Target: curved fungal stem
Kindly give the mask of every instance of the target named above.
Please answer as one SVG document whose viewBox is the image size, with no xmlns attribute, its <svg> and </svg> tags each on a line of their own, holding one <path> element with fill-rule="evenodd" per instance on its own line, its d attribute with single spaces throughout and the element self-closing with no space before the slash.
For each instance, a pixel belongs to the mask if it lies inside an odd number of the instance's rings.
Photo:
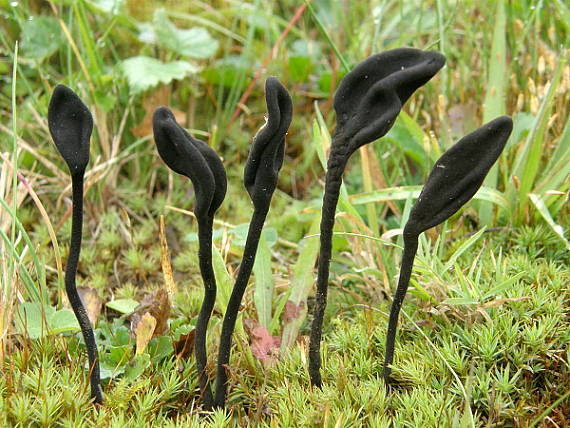
<svg viewBox="0 0 570 428">
<path fill-rule="evenodd" d="M 323 321 L 326 304 L 335 212 L 338 201 L 343 172 L 349 158 L 357 149 L 382 137 L 391 129 L 402 107 L 415 91 L 430 80 L 445 63 L 445 57 L 439 53 L 409 48 L 399 48 L 370 56 L 353 68 L 341 81 L 334 98 L 334 107 L 336 114 L 336 130 L 332 141 L 325 186 L 325 192 L 322 209 L 319 262 L 317 282 L 316 303 L 311 331 L 309 353 L 309 371 L 312 385 L 320 387 L 322 382 L 320 371 L 321 362 L 320 353 L 320 345 Z"/>
<path fill-rule="evenodd" d="M 91 396 L 97 404 L 103 404 L 103 398 L 100 383 L 100 371 L 97 347 L 92 327 L 86 311 L 82 303 L 76 288 L 76 275 L 81 247 L 83 222 L 83 188 L 84 180 L 83 173 L 72 175 L 72 225 L 69 254 L 65 274 L 65 284 L 67 296 L 80 326 L 87 350 L 90 369 L 90 374 Z"/>
<path fill-rule="evenodd" d="M 206 346 L 207 336 L 207 327 L 215 304 L 217 288 L 212 262 L 212 246 L 213 224 L 213 217 L 209 216 L 202 220 L 198 220 L 199 252 L 199 264 L 204 286 L 204 297 L 196 326 L 195 347 L 195 354 L 200 388 L 202 396 L 204 409 L 209 410 L 213 407 L 214 401 L 209 376 L 207 370 L 207 363 L 208 359 Z"/>
<path fill-rule="evenodd" d="M 404 247 L 398 284 L 391 308 L 387 333 L 383 376 L 386 384 L 395 383 L 391 376 L 391 365 L 393 361 L 398 318 L 408 287 L 418 246 L 419 235 L 427 230 L 440 224 L 452 216 L 473 197 L 482 184 L 488 172 L 503 150 L 512 130 L 512 120 L 506 116 L 501 116 L 486 124 L 461 139 L 441 156 L 436 162 L 416 202 L 412 208 L 407 222 L 404 228 Z"/>
<path fill-rule="evenodd" d="M 404 249 L 402 258 L 399 278 L 397 288 L 393 300 L 390 312 L 386 341 L 385 357 L 383 369 L 383 376 L 386 384 L 393 383 L 393 379 L 390 377 L 391 371 L 390 365 L 392 364 L 395 346 L 395 341 L 399 315 L 410 281 L 414 261 L 418 246 L 418 240 L 419 236 L 415 234 L 404 234 Z"/>
<path fill-rule="evenodd" d="M 228 382 L 228 375 L 226 368 L 229 362 L 230 358 L 232 342 L 232 337 L 242 299 L 244 294 L 252 271 L 259 242 L 262 230 L 269 208 L 262 208 L 254 209 L 247 236 L 246 241 L 243 258 L 241 262 L 238 274 L 230 298 L 223 321 L 216 374 L 215 405 L 221 409 L 225 404 Z"/>
<path fill-rule="evenodd" d="M 318 268 L 316 290 L 316 301 L 314 311 L 314 317 L 311 329 L 309 347 L 309 372 L 311 384 L 320 388 L 322 384 L 320 371 L 321 363 L 320 349 L 322 334 L 322 329 L 327 300 L 330 263 L 332 252 L 332 240 L 336 209 L 340 193 L 343 172 L 347 162 L 347 157 L 332 150 L 327 167 L 320 228 L 320 249 L 318 261 Z M 331 147 L 343 147 L 337 144 Z"/>
</svg>

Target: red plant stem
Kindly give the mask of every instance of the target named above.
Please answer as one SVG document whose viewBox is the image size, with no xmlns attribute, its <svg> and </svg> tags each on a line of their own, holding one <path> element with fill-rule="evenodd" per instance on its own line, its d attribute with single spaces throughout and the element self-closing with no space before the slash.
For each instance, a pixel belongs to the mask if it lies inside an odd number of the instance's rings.
<svg viewBox="0 0 570 428">
<path fill-rule="evenodd" d="M 254 77 L 244 92 L 244 93 L 238 102 L 236 107 L 230 119 L 230 124 L 234 122 L 237 118 L 242 110 L 239 106 L 245 104 L 257 82 L 265 71 L 270 62 L 277 54 L 277 50 L 288 34 L 302 16 L 307 7 L 307 3 L 303 3 L 297 10 L 275 43 L 269 55 L 265 59 L 261 67 L 255 72 Z"/>
</svg>

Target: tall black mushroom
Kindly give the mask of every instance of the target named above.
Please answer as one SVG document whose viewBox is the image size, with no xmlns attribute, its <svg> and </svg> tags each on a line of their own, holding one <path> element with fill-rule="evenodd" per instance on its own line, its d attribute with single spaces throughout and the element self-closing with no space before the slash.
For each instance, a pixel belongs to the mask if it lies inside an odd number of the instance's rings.
<svg viewBox="0 0 570 428">
<path fill-rule="evenodd" d="M 502 116 L 477 129 L 472 133 L 464 137 L 442 155 L 433 168 L 419 197 L 412 209 L 404 230 L 404 248 L 398 284 L 391 308 L 388 327 L 383 375 L 386 383 L 393 383 L 390 366 L 393 360 L 398 317 L 408 286 L 418 245 L 418 238 L 421 233 L 443 222 L 455 213 L 473 197 L 482 184 L 488 172 L 501 153 L 512 130 L 512 120 L 506 116 Z"/>
<path fill-rule="evenodd" d="M 310 337 L 309 354 L 309 372 L 312 384 L 320 387 L 322 383 L 320 371 L 321 364 L 320 349 L 323 320 L 326 305 L 330 263 L 332 248 L 332 238 L 336 207 L 338 202 L 343 173 L 349 158 L 358 148 L 383 136 L 390 130 L 403 105 L 414 91 L 429 81 L 444 65 L 446 57 L 436 52 L 407 48 L 399 48 L 371 56 L 359 64 L 343 78 L 335 96 L 334 102 L 337 124 L 333 138 L 327 166 L 320 230 L 320 248 L 317 279 L 316 302 Z"/>
<path fill-rule="evenodd" d="M 285 139 L 292 117 L 292 101 L 285 87 L 275 77 L 269 77 L 266 82 L 265 89 L 268 114 L 265 125 L 260 129 L 254 138 L 244 171 L 244 184 L 254 206 L 254 210 L 247 236 L 243 257 L 227 308 L 222 327 L 216 377 L 215 405 L 222 408 L 225 404 L 228 378 L 226 368 L 229 362 L 232 342 L 232 337 L 242 299 L 255 261 L 255 257 L 263 226 L 270 206 L 270 202 L 278 181 L 278 174 L 282 166 L 284 157 Z"/>
<path fill-rule="evenodd" d="M 153 115 L 153 131 L 156 144 L 159 154 L 168 167 L 177 173 L 188 177 L 194 185 L 195 195 L 195 206 L 194 213 L 197 219 L 199 242 L 199 264 L 205 290 L 203 302 L 196 325 L 195 352 L 199 383 L 202 395 L 204 408 L 210 410 L 213 406 L 214 400 L 207 370 L 207 355 L 206 344 L 208 323 L 215 304 L 217 288 L 212 262 L 212 239 L 214 215 L 224 200 L 227 188 L 227 181 L 225 169 L 221 160 L 212 148 L 204 142 L 194 138 L 185 131 L 176 121 L 171 111 L 165 107 L 159 107 Z"/>
<path fill-rule="evenodd" d="M 93 119 L 87 107 L 71 89 L 62 85 L 58 85 L 53 92 L 48 109 L 48 124 L 50 133 L 56 146 L 69 168 L 72 184 L 72 227 L 69 253 L 65 273 L 65 284 L 67 296 L 80 326 L 87 349 L 90 367 L 91 396 L 95 403 L 103 404 L 103 397 L 100 385 L 100 371 L 97 347 L 91 323 L 77 291 L 76 284 L 76 276 L 81 247 L 83 222 L 83 200 L 84 174 L 89 161 L 90 138 L 93 128 Z"/>
</svg>

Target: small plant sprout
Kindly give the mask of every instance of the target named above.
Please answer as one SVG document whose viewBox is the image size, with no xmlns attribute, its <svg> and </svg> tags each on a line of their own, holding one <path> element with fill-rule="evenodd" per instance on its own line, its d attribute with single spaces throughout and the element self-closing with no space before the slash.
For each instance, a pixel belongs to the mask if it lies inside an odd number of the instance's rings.
<svg viewBox="0 0 570 428">
<path fill-rule="evenodd" d="M 320 353 L 323 319 L 326 306 L 333 231 L 336 207 L 338 202 L 343 173 L 349 158 L 358 148 L 384 136 L 391 128 L 404 103 L 421 86 L 428 82 L 444 65 L 446 57 L 436 52 L 407 48 L 399 48 L 374 55 L 364 60 L 343 78 L 334 98 L 337 124 L 333 138 L 327 166 L 320 229 L 320 248 L 317 279 L 316 302 L 310 337 L 309 354 L 309 372 L 312 384 L 320 388 L 322 382 L 320 372 L 321 361 Z"/>
<path fill-rule="evenodd" d="M 65 274 L 65 285 L 68 298 L 81 329 L 88 353 L 90 372 L 91 396 L 95 403 L 103 404 L 103 397 L 100 385 L 100 371 L 97 347 L 92 327 L 76 288 L 76 275 L 81 247 L 83 219 L 83 197 L 84 175 L 89 159 L 90 138 L 93 127 L 93 119 L 88 109 L 75 93 L 69 88 L 59 84 L 53 92 L 48 109 L 48 123 L 51 136 L 58 150 L 67 164 L 70 171 L 72 186 L 72 227 L 69 254 Z"/>
<path fill-rule="evenodd" d="M 196 361 L 204 409 L 211 409 L 213 405 L 213 396 L 207 371 L 206 333 L 208 324 L 216 299 L 216 282 L 212 262 L 212 240 L 214 215 L 224 200 L 227 188 L 227 181 L 225 169 L 221 160 L 212 148 L 205 143 L 192 137 L 177 123 L 171 111 L 165 107 L 159 107 L 153 115 L 153 129 L 156 146 L 161 157 L 168 167 L 177 173 L 188 177 L 194 185 L 196 201 L 194 211 L 198 225 L 199 247 L 199 264 L 205 291 L 204 298 L 196 326 L 195 347 Z"/>
<path fill-rule="evenodd" d="M 285 144 L 285 137 L 292 119 L 292 102 L 289 94 L 283 85 L 274 77 L 269 77 L 266 82 L 265 88 L 268 116 L 265 124 L 258 132 L 254 138 L 244 171 L 244 185 L 253 203 L 254 209 L 247 236 L 243 257 L 227 308 L 223 322 L 220 343 L 216 377 L 216 390 L 215 405 L 223 408 L 226 399 L 227 385 L 227 378 L 226 367 L 229 363 L 233 333 L 242 299 L 254 264 L 256 253 L 262 230 L 269 209 L 272 196 L 277 185 L 279 171 L 283 163 Z"/>
<path fill-rule="evenodd" d="M 393 360 L 396 333 L 399 314 L 408 286 L 418 245 L 418 238 L 421 233 L 443 222 L 454 214 L 473 197 L 482 184 L 485 177 L 501 153 L 512 130 L 512 120 L 506 116 L 502 116 L 486 124 L 460 140 L 440 157 L 431 172 L 411 212 L 403 232 L 404 240 L 404 247 L 399 278 L 390 313 L 387 334 L 383 376 L 387 384 L 393 383 L 390 366 Z"/>
</svg>

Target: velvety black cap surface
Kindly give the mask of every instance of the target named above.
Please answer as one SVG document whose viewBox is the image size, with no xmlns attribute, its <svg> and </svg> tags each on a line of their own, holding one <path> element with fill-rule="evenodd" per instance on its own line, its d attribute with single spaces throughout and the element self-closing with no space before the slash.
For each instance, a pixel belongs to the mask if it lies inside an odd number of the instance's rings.
<svg viewBox="0 0 570 428">
<path fill-rule="evenodd" d="M 386 134 L 392 126 L 403 105 L 416 90 L 430 80 L 445 64 L 445 57 L 440 53 L 409 48 L 399 48 L 380 53 L 369 57 L 360 63 L 343 78 L 335 95 L 334 106 L 337 116 L 337 133 L 342 141 L 349 144 L 352 152 L 362 145 L 373 141 Z"/>
<path fill-rule="evenodd" d="M 79 174 L 83 174 L 89 161 L 89 156 L 90 138 L 93 127 L 93 121 L 92 116 L 87 107 L 71 89 L 63 85 L 58 85 L 55 89 L 50 100 L 48 111 L 48 124 L 51 136 L 58 150 L 66 162 L 72 175 Z"/>
<path fill-rule="evenodd" d="M 176 121 L 171 111 L 165 107 L 159 107 L 153 115 L 153 130 L 155 141 L 159 154 L 168 167 L 174 171 L 189 178 L 195 187 L 196 201 L 195 214 L 199 217 L 207 214 L 213 215 L 224 199 L 227 188 L 227 178 L 222 162 L 213 149 L 205 143 L 190 136 Z"/>
<path fill-rule="evenodd" d="M 254 138 L 244 171 L 244 184 L 254 204 L 265 203 L 271 196 L 277 184 L 278 174 L 283 162 L 285 138 L 292 119 L 292 100 L 286 88 L 274 77 L 269 77 L 266 82 L 265 89 L 268 114 L 266 123 L 258 132 Z"/>
<path fill-rule="evenodd" d="M 482 126 L 470 134 L 464 137 L 443 154 L 436 163 L 429 176 L 416 203 L 412 209 L 404 233 L 418 234 L 441 223 L 454 214 L 467 202 L 473 197 L 482 184 L 488 172 L 503 150 L 512 130 L 513 124 L 511 118 L 507 116 L 502 116 Z"/>
</svg>

